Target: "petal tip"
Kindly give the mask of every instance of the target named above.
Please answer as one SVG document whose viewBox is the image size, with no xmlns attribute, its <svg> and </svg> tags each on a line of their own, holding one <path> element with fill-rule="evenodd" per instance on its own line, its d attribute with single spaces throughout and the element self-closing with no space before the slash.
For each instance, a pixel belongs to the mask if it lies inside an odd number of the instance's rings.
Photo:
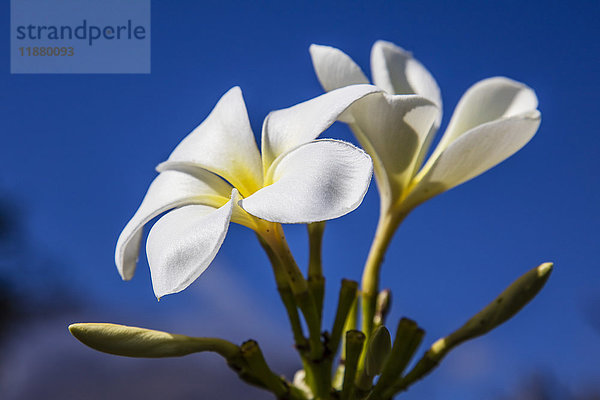
<svg viewBox="0 0 600 400">
<path fill-rule="evenodd" d="M 328 48 L 329 46 L 317 44 L 315 44 L 314 43 L 309 46 L 309 51 L 312 55 L 313 52 L 321 51 L 320 50 Z"/>
<path fill-rule="evenodd" d="M 538 277 L 542 277 L 550 273 L 553 269 L 554 264 L 551 262 L 546 262 L 537 267 L 537 269 Z"/>
<path fill-rule="evenodd" d="M 526 118 L 527 118 L 535 120 L 541 120 L 541 113 L 539 110 L 535 109 L 535 110 L 529 112 L 525 114 Z"/>
<path fill-rule="evenodd" d="M 232 93 L 233 94 L 237 94 L 241 95 L 242 93 L 241 87 L 237 85 L 235 85 L 226 92 L 226 94 Z"/>
<path fill-rule="evenodd" d="M 155 171 L 159 173 L 163 172 L 168 169 L 168 161 L 165 161 L 160 163 L 155 167 Z"/>
<path fill-rule="evenodd" d="M 412 58 L 412 53 L 410 52 L 390 41 L 382 40 L 380 39 L 375 42 L 372 47 L 372 51 L 378 50 L 385 51 L 394 51 L 402 53 Z"/>
</svg>

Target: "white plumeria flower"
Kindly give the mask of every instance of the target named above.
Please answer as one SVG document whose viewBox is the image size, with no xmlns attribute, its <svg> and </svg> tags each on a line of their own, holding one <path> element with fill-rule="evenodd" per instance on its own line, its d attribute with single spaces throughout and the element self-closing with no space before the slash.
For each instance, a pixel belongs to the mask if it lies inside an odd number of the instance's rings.
<svg viewBox="0 0 600 400">
<path fill-rule="evenodd" d="M 206 269 L 216 255 L 226 235 L 230 221 L 249 227 L 261 235 L 275 223 L 309 223 L 337 218 L 357 208 L 365 195 L 372 175 L 372 161 L 366 153 L 350 144 L 335 140 L 314 140 L 326 129 L 355 101 L 380 90 L 371 85 L 359 85 L 334 91 L 292 107 L 270 113 L 264 121 L 262 135 L 262 157 L 258 150 L 250 124 L 241 91 L 237 86 L 229 90 L 220 100 L 208 117 L 179 144 L 166 161 L 156 168 L 160 173 L 151 184 L 139 208 L 120 235 L 116 248 L 115 261 L 120 274 L 126 281 L 133 277 L 136 266 L 145 224 L 162 213 L 170 211 L 155 223 L 149 234 L 146 247 L 154 292 L 159 297 L 184 290 Z"/>
<path fill-rule="evenodd" d="M 408 52 L 390 42 L 376 41 L 371 50 L 371 70 L 374 84 L 386 92 L 382 95 L 369 96 L 351 107 L 352 118 L 345 118 L 361 144 L 373 159 L 376 178 L 381 197 L 382 214 L 389 212 L 403 214 L 430 198 L 477 176 L 506 159 L 523 147 L 534 135 L 540 123 L 540 113 L 536 108 L 538 103 L 534 91 L 522 83 L 503 77 L 485 79 L 472 86 L 461 98 L 443 136 L 427 162 L 422 165 L 441 120 L 441 99 L 439 87 L 427 69 Z M 357 64 L 347 55 L 338 49 L 326 46 L 312 45 L 310 51 L 316 73 L 324 89 L 330 91 L 349 85 L 369 83 L 368 79 Z M 424 106 L 423 100 L 417 97 L 407 101 L 408 94 L 417 94 L 429 100 L 437 108 Z"/>
</svg>

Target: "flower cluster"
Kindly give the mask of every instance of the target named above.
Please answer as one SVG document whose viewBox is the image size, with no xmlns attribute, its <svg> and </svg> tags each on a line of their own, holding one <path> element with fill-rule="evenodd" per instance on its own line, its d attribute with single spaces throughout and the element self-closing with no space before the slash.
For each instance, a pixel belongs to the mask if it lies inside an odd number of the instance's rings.
<svg viewBox="0 0 600 400">
<path fill-rule="evenodd" d="M 439 87 L 430 72 L 408 52 L 391 43 L 378 40 L 371 50 L 372 85 L 360 67 L 347 55 L 336 48 L 312 44 L 310 52 L 316 74 L 326 93 L 291 107 L 268 113 L 262 125 L 261 151 L 256 144 L 240 88 L 234 87 L 222 96 L 208 117 L 176 147 L 167 160 L 158 165 L 157 173 L 136 213 L 122 231 L 116 246 L 115 261 L 122 279 L 130 280 L 135 272 L 145 225 L 160 215 L 147 236 L 146 251 L 154 291 L 157 297 L 183 291 L 207 269 L 223 243 L 231 221 L 253 229 L 271 261 L 276 284 L 288 318 L 303 367 L 291 382 L 270 370 L 256 341 L 250 340 L 239 346 L 222 339 L 189 337 L 140 328 L 109 324 L 73 324 L 70 333 L 94 349 L 123 356 L 140 357 L 180 356 L 208 350 L 220 354 L 242 380 L 272 392 L 278 399 L 305 400 L 385 400 L 404 390 L 435 368 L 447 353 L 462 342 L 483 335 L 512 317 L 541 290 L 552 270 L 552 263 L 544 263 L 526 273 L 460 328 L 438 340 L 407 370 L 426 332 L 415 322 L 405 318 L 399 321 L 393 342 L 385 323 L 390 304 L 390 291 L 380 289 L 379 278 L 384 256 L 396 229 L 409 212 L 430 198 L 474 178 L 513 155 L 533 137 L 541 123 L 535 92 L 524 84 L 499 76 L 477 82 L 464 93 L 436 147 L 429 150 L 442 120 L 442 101 Z M 363 271 L 362 284 L 343 279 L 332 329 L 323 329 L 322 319 L 325 289 L 321 258 L 321 242 L 325 221 L 343 216 L 359 207 L 366 194 L 374 171 L 380 195 L 380 218 Z M 301 271 L 287 245 L 281 224 L 307 224 L 310 248 L 308 277 Z M 363 149 L 339 140 L 317 138 L 336 121 L 347 123 Z M 338 367 L 334 368 L 339 348 L 342 352 Z M 361 313 L 361 326 L 358 330 L 358 309 Z"/>
</svg>

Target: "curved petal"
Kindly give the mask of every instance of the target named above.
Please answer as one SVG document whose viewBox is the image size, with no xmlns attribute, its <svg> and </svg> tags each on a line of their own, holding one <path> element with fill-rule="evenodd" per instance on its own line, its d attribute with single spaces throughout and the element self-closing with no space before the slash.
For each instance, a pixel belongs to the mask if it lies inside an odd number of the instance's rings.
<svg viewBox="0 0 600 400">
<path fill-rule="evenodd" d="M 315 71 L 320 83 L 326 92 L 343 87 L 356 84 L 368 84 L 369 81 L 359 66 L 346 54 L 340 50 L 334 47 L 312 44 L 309 49 Z"/>
<path fill-rule="evenodd" d="M 231 200 L 217 210 L 213 207 L 201 205 L 191 205 L 176 209 L 166 214 L 156 222 L 149 233 L 146 248 L 154 292 L 157 298 L 184 290 L 205 271 L 216 255 L 224 240 L 228 229 L 233 207 L 233 202 L 237 200 L 237 192 L 234 188 Z"/>
<path fill-rule="evenodd" d="M 370 157 L 363 151 L 348 143 L 335 140 L 319 140 L 299 146 L 277 160 L 271 167 L 266 177 L 266 182 L 274 182 L 239 202 L 240 206 L 252 215 L 272 222 L 287 223 L 309 223 L 337 218 L 350 212 L 359 206 L 368 188 L 372 173 L 372 165 Z"/>
<path fill-rule="evenodd" d="M 502 119 L 478 126 L 459 137 L 445 149 L 435 161 L 422 178 L 418 178 L 418 183 L 402 206 L 409 209 L 442 192 L 454 187 L 479 175 L 503 161 L 518 151 L 535 135 L 540 123 L 540 112 L 536 110 L 515 116 Z"/>
<path fill-rule="evenodd" d="M 262 137 L 262 146 L 263 168 L 265 172 L 278 156 L 302 144 L 307 143 L 315 139 L 337 119 L 351 105 L 358 100 L 372 93 L 381 92 L 377 87 L 370 85 L 353 85 L 338 89 L 288 108 L 271 112 L 266 118 L 263 124 Z"/>
<path fill-rule="evenodd" d="M 210 172 L 198 168 L 193 175 L 175 171 L 166 171 L 159 174 L 151 184 L 139 208 L 123 230 L 118 239 L 115 254 L 115 263 L 122 278 L 127 281 L 133 277 L 137 262 L 144 225 L 157 216 L 170 209 L 191 204 L 202 204 L 215 207 L 219 207 L 227 202 L 231 192 L 231 186 Z"/>
<path fill-rule="evenodd" d="M 538 104 L 537 98 L 534 91 L 524 84 L 504 77 L 493 77 L 478 82 L 466 91 L 460 100 L 454 112 L 449 125 L 430 159 L 432 163 L 437 156 L 455 140 L 466 132 L 475 127 L 499 119 L 514 116 L 535 110 Z"/>
<path fill-rule="evenodd" d="M 219 101 L 207 118 L 185 138 L 181 142 L 170 155 L 168 161 L 193 163 L 221 176 L 238 188 L 243 195 L 248 195 L 262 186 L 262 173 L 260 156 L 250 124 L 240 87 L 233 87 Z"/>
<path fill-rule="evenodd" d="M 375 172 L 383 209 L 399 198 L 410 180 L 413 176 L 421 149 L 427 142 L 427 137 L 438 114 L 438 109 L 431 101 L 423 97 L 415 95 L 390 95 L 386 93 L 374 94 L 353 105 L 350 110 L 355 118 L 355 123 L 350 125 L 363 148 L 374 158 Z"/>
<path fill-rule="evenodd" d="M 442 103 L 440 90 L 435 80 L 431 74 L 418 60 L 414 59 L 411 53 L 390 42 L 379 40 L 373 46 L 371 52 L 371 70 L 374 84 L 391 94 L 416 94 L 424 97 L 430 100 L 439 107 L 439 114 L 436 120 L 436 127 L 439 127 L 442 115 Z"/>
</svg>

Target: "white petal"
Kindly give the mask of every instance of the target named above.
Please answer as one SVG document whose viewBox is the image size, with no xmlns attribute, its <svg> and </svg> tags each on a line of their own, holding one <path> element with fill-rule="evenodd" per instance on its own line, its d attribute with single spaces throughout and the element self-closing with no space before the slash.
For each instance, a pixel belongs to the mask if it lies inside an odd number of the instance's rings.
<svg viewBox="0 0 600 400">
<path fill-rule="evenodd" d="M 199 169 L 193 175 L 175 171 L 166 171 L 158 175 L 151 184 L 139 208 L 120 234 L 116 247 L 115 260 L 118 270 L 124 281 L 132 278 L 134 274 L 138 257 L 143 230 L 143 226 L 152 219 L 164 212 L 176 207 L 192 204 L 202 204 L 219 207 L 227 202 L 231 192 L 232 187 L 210 172 Z"/>
<path fill-rule="evenodd" d="M 427 137 L 438 114 L 438 109 L 432 102 L 423 97 L 415 95 L 389 95 L 387 92 L 369 96 L 350 108 L 356 123 L 351 125 L 358 139 L 367 152 L 373 157 L 376 176 L 383 207 L 387 207 L 390 203 L 399 198 L 403 190 L 414 175 L 421 148 L 426 143 Z"/>
<path fill-rule="evenodd" d="M 371 53 L 371 68 L 374 84 L 391 94 L 417 94 L 430 100 L 439 107 L 439 113 L 436 123 L 438 127 L 441 120 L 442 112 L 442 103 L 440 90 L 435 80 L 431 74 L 418 60 L 414 59 L 411 53 L 392 43 L 380 40 L 373 45 Z"/>
<path fill-rule="evenodd" d="M 335 140 L 319 140 L 302 145 L 281 157 L 271 167 L 266 177 L 267 182 L 274 182 L 239 203 L 241 207 L 254 216 L 273 222 L 286 223 L 309 223 L 337 218 L 350 212 L 359 206 L 368 188 L 372 173 L 371 159 L 366 153 L 350 144 Z"/>
<path fill-rule="evenodd" d="M 422 178 L 406 200 L 404 206 L 409 209 L 438 194 L 471 179 L 493 167 L 517 152 L 535 135 L 540 123 L 540 113 L 536 110 L 515 116 L 494 121 L 477 127 L 469 131 L 450 144 L 440 155 Z"/>
<path fill-rule="evenodd" d="M 312 44 L 309 49 L 315 71 L 319 80 L 325 91 L 329 91 L 343 87 L 356 84 L 368 84 L 369 81 L 361 69 L 350 57 L 340 50 L 334 47 Z"/>
<path fill-rule="evenodd" d="M 158 220 L 149 233 L 146 248 L 154 292 L 157 298 L 184 290 L 205 271 L 216 255 L 223 242 L 227 232 L 232 212 L 233 202 L 237 200 L 237 193 L 235 189 L 231 200 L 218 209 L 209 206 L 199 205 L 190 205 L 171 211 Z"/>
<path fill-rule="evenodd" d="M 264 121 L 262 135 L 262 146 L 263 170 L 266 171 L 273 161 L 280 155 L 302 144 L 307 143 L 315 139 L 337 119 L 351 105 L 356 101 L 370 94 L 381 91 L 377 87 L 370 85 L 354 85 L 338 89 L 288 108 L 271 112 Z"/>
<path fill-rule="evenodd" d="M 206 119 L 185 138 L 181 142 L 171 154 L 168 161 L 179 162 L 190 162 L 215 173 L 223 177 L 237 187 L 243 195 L 247 195 L 262 186 L 262 169 L 260 156 L 250 124 L 241 91 L 239 87 L 234 87 L 223 96 Z"/>
<path fill-rule="evenodd" d="M 499 119 L 513 116 L 535 110 L 538 104 L 536 95 L 532 89 L 522 83 L 503 77 L 495 77 L 479 81 L 466 91 L 457 105 L 447 129 L 432 157 L 433 160 L 453 141 L 469 130 L 479 125 Z"/>
</svg>

